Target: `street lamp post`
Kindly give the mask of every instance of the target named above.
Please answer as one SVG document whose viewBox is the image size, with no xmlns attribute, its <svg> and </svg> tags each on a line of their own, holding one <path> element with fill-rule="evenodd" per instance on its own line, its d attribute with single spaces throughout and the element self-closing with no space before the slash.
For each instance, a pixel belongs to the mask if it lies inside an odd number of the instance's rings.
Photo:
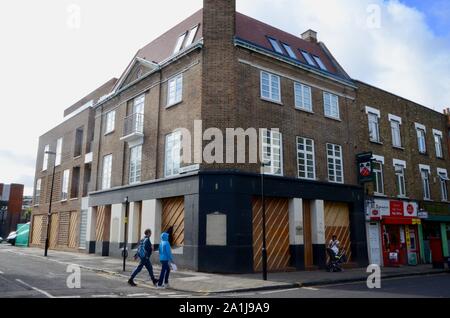
<svg viewBox="0 0 450 318">
<path fill-rule="evenodd" d="M 122 253 L 123 261 L 123 270 L 125 273 L 126 269 L 126 260 L 128 256 L 127 246 L 128 242 L 128 232 L 127 227 L 128 227 L 129 207 L 129 200 L 127 196 L 124 200 L 125 206 L 125 210 L 124 229 L 124 245 Z"/>
<path fill-rule="evenodd" d="M 52 176 L 52 180 L 50 196 L 49 208 L 48 212 L 47 221 L 47 227 L 45 245 L 45 249 L 44 256 L 46 257 L 48 256 L 49 240 L 50 231 L 51 219 L 51 213 L 52 201 L 54 186 L 55 172 L 56 164 L 56 160 L 54 160 Z M 46 151 L 45 154 L 49 155 L 53 155 L 57 156 L 55 152 Z"/>
<path fill-rule="evenodd" d="M 263 276 L 263 280 L 267 281 L 268 277 L 267 272 L 267 256 L 266 235 L 266 214 L 265 203 L 264 182 L 264 176 L 265 172 L 264 169 L 266 165 L 265 162 L 261 163 L 261 188 L 262 210 L 262 230 L 263 234 L 262 237 L 263 241 L 262 252 L 262 264 Z"/>
</svg>

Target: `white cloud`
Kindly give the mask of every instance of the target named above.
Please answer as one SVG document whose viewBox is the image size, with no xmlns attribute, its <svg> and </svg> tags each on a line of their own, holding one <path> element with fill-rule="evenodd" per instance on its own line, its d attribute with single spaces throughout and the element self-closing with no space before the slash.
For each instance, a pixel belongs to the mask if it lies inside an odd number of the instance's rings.
<svg viewBox="0 0 450 318">
<path fill-rule="evenodd" d="M 37 152 L 38 137 L 61 121 L 63 110 L 112 77 L 118 77 L 138 49 L 201 7 L 203 0 L 165 1 L 136 0 L 132 2 L 100 0 L 49 0 L 45 1 L 17 0 L 0 2 L 0 29 L 2 33 L 2 48 L 0 52 L 1 86 L 0 125 L 0 150 L 7 150 L 33 158 Z M 422 14 L 395 1 L 369 0 L 237 0 L 239 11 L 299 35 L 307 29 L 312 28 L 318 30 L 320 39 L 324 41 L 350 75 L 428 106 L 441 110 L 443 106 L 450 106 L 450 43 L 434 35 L 428 27 Z M 22 175 L 34 176 L 34 164 L 21 165 L 0 154 L 0 182 L 18 182 Z M 367 8 L 369 4 L 378 4 L 381 9 L 381 29 L 371 29 L 367 27 Z M 72 21 L 68 9 L 72 3 L 79 6 L 80 10 L 79 28 L 71 28 L 67 22 Z"/>
</svg>

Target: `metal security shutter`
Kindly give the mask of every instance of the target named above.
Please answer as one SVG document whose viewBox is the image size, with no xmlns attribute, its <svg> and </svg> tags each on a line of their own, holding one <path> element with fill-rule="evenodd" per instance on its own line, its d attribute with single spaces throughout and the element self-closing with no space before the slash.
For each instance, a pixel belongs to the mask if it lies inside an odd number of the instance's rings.
<svg viewBox="0 0 450 318">
<path fill-rule="evenodd" d="M 80 221 L 80 228 L 79 243 L 79 247 L 83 249 L 86 249 L 86 245 L 87 223 L 87 215 L 88 211 L 86 210 L 81 210 Z"/>
</svg>

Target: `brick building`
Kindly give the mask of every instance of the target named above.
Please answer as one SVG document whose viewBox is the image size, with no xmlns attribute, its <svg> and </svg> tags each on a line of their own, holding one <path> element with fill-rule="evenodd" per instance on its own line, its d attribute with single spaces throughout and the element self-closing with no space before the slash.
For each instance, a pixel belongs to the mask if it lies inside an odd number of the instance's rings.
<svg viewBox="0 0 450 318">
<path fill-rule="evenodd" d="M 431 263 L 430 239 L 434 237 L 442 238 L 443 255 L 448 258 L 448 224 L 450 220 L 450 205 L 448 191 L 449 150 L 448 145 L 448 121 L 445 115 L 362 82 L 356 82 L 358 87 L 357 98 L 357 109 L 354 120 L 359 121 L 357 151 L 363 153 L 369 151 L 373 153 L 374 182 L 366 187 L 368 216 L 367 232 L 371 262 L 387 265 Z"/>
<path fill-rule="evenodd" d="M 80 234 L 77 241 L 87 252 L 118 257 L 126 241 L 130 248 L 135 248 L 144 229 L 152 228 L 153 242 L 158 244 L 160 233 L 172 229 L 174 253 L 178 264 L 198 271 L 227 272 L 251 272 L 261 270 L 262 226 L 262 184 L 264 189 L 267 224 L 268 259 L 269 271 L 323 268 L 326 261 L 325 246 L 333 234 L 337 235 L 352 264 L 365 265 L 368 261 L 365 223 L 364 190 L 358 183 L 355 156 L 368 143 L 357 134 L 362 128 L 359 85 L 342 68 L 314 31 L 308 30 L 298 37 L 236 12 L 234 0 L 205 0 L 203 8 L 137 52 L 127 68 L 102 99 L 94 99 L 87 112 L 92 146 L 91 174 L 87 199 L 66 203 L 55 197 L 55 211 L 74 212 L 73 223 L 61 222 L 61 216 L 56 216 L 51 236 L 54 248 L 65 247 L 67 227 Z M 241 129 L 247 133 L 245 157 L 241 164 L 234 152 L 227 156 L 226 149 L 213 142 L 226 135 L 226 128 Z M 36 180 L 45 179 L 48 186 L 49 174 L 41 171 L 44 145 L 57 143 L 58 133 L 52 132 L 40 138 Z M 38 243 L 42 243 L 45 216 L 48 199 L 34 213 L 40 220 L 33 225 L 33 235 Z M 260 159 L 251 163 L 251 147 L 259 142 L 252 139 L 251 128 L 257 129 L 261 148 Z M 60 128 L 72 133 L 81 123 L 74 117 Z M 69 156 L 66 168 L 70 179 L 77 164 Z M 203 151 L 217 160 L 201 159 Z M 183 161 L 189 152 L 194 160 L 190 162 Z M 262 179 L 260 161 L 266 162 Z M 186 132 L 195 136 L 189 144 Z M 64 184 L 59 176 L 56 184 Z"/>
<path fill-rule="evenodd" d="M 0 214 L 1 212 L 0 221 L 0 236 L 6 239 L 10 232 L 17 230 L 17 226 L 20 222 L 21 215 L 22 211 L 22 205 L 23 197 L 24 185 L 18 184 L 12 184 L 8 185 L 6 184 L 0 183 Z"/>
<path fill-rule="evenodd" d="M 33 207 L 32 224 L 30 233 L 30 246 L 44 246 L 47 232 L 47 224 L 50 223 L 49 247 L 54 248 L 72 250 L 85 249 L 85 241 L 82 237 L 85 231 L 87 212 L 87 197 L 90 190 L 92 163 L 94 159 L 92 144 L 94 133 L 94 112 L 92 107 L 109 93 L 117 80 L 114 78 L 64 111 L 64 119 L 62 123 L 39 138 L 38 153 L 37 157 Z M 52 196 L 52 207 L 50 221 L 47 220 L 51 194 Z M 52 190 L 53 168 L 54 170 L 54 178 L 53 195 Z M 45 154 L 50 152 L 55 154 Z"/>
</svg>

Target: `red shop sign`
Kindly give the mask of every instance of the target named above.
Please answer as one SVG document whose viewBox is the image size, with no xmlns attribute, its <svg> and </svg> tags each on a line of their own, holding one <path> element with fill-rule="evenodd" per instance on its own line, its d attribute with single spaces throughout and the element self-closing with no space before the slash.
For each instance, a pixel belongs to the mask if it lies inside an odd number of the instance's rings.
<svg viewBox="0 0 450 318">
<path fill-rule="evenodd" d="M 404 202 L 400 201 L 390 201 L 390 213 L 392 217 L 403 217 L 404 215 Z M 408 209 L 409 211 L 409 206 Z"/>
</svg>

